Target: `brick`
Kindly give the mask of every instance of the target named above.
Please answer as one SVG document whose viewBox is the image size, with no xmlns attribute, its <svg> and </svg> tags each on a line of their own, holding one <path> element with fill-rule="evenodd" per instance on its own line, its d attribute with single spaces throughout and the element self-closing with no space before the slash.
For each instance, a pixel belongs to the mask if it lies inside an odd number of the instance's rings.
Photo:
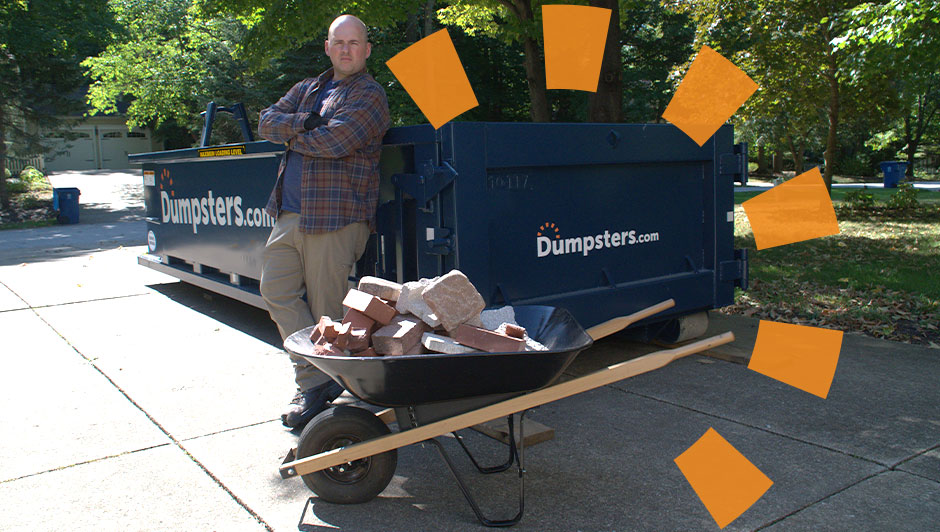
<svg viewBox="0 0 940 532">
<path fill-rule="evenodd" d="M 428 351 L 437 353 L 452 354 L 461 354 L 475 352 L 480 352 L 472 347 L 463 345 L 448 337 L 431 333 L 424 333 L 422 337 L 422 344 Z"/>
<path fill-rule="evenodd" d="M 526 334 L 526 329 L 520 326 L 509 323 L 504 324 L 504 334 L 511 337 L 525 340 Z"/>
<path fill-rule="evenodd" d="M 424 300 L 437 317 L 448 332 L 452 332 L 461 324 L 473 318 L 478 318 L 485 306 L 483 298 L 464 274 L 458 270 L 452 270 L 431 283 L 421 292 Z"/>
<path fill-rule="evenodd" d="M 343 318 L 342 323 L 350 323 L 352 329 L 366 329 L 371 333 L 377 328 L 375 320 L 372 319 L 358 311 L 353 309 L 348 309 Z"/>
<path fill-rule="evenodd" d="M 372 347 L 370 347 L 364 350 L 352 353 L 352 356 L 361 357 L 374 357 L 379 356 Z"/>
<path fill-rule="evenodd" d="M 405 353 L 407 355 L 418 355 L 425 354 L 425 350 L 420 340 L 415 346 Z"/>
<path fill-rule="evenodd" d="M 440 326 L 440 321 L 427 304 L 426 304 L 422 295 L 423 290 L 434 280 L 430 279 L 421 279 L 417 281 L 406 282 L 402 287 L 399 298 L 396 304 L 396 309 L 403 314 L 411 314 L 418 317 L 432 328 Z"/>
<path fill-rule="evenodd" d="M 351 324 L 347 323 L 336 324 L 335 321 L 333 327 L 335 333 L 335 337 L 332 341 L 337 348 L 346 349 L 348 344 L 349 335 L 351 328 Z"/>
<path fill-rule="evenodd" d="M 316 326 L 315 331 L 321 336 L 325 338 L 329 343 L 336 339 L 336 330 L 334 327 L 335 322 L 329 316 L 322 316 Z M 313 341 L 313 336 L 310 337 Z"/>
<path fill-rule="evenodd" d="M 407 354 L 415 345 L 420 344 L 423 333 L 429 330 L 428 325 L 415 317 L 399 315 L 393 319 L 392 323 L 381 328 L 372 334 L 372 344 L 376 352 L 382 355 L 398 355 Z"/>
<path fill-rule="evenodd" d="M 346 354 L 343 350 L 336 347 L 336 346 L 321 339 L 321 340 L 313 345 L 313 354 L 321 356 L 345 356 Z"/>
<path fill-rule="evenodd" d="M 354 289 L 350 289 L 343 301 L 343 305 L 347 307 L 358 311 L 370 318 L 383 325 L 389 324 L 397 313 L 395 308 L 383 302 L 373 295 Z"/>
<path fill-rule="evenodd" d="M 371 335 L 367 329 L 351 329 L 336 339 L 336 346 L 354 352 L 361 351 L 369 347 L 371 339 Z"/>
<path fill-rule="evenodd" d="M 454 340 L 462 344 L 487 352 L 511 352 L 524 351 L 526 344 L 524 340 L 499 334 L 495 332 L 462 324 L 450 335 Z"/>
<path fill-rule="evenodd" d="M 385 279 L 371 276 L 365 276 L 360 279 L 358 286 L 358 290 L 375 296 L 387 301 L 396 301 L 399 299 L 402 285 Z"/>
</svg>

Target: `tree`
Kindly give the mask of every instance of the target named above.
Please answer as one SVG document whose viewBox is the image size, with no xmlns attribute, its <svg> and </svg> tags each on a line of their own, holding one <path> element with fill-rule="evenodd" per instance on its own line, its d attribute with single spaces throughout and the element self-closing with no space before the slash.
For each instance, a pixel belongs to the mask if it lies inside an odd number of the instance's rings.
<svg viewBox="0 0 940 532">
<path fill-rule="evenodd" d="M 70 96 L 83 87 L 84 82 L 79 64 L 84 58 L 97 52 L 110 38 L 114 26 L 105 0 L 13 0 L 0 3 L 0 93 L 4 94 L 0 106 L 0 203 L 5 209 L 10 205 L 4 175 L 8 142 L 26 151 L 34 153 L 43 149 L 40 143 L 41 134 L 62 125 L 60 117 L 83 107 L 81 100 Z"/>
<path fill-rule="evenodd" d="M 535 122 L 546 122 L 550 121 L 549 101 L 546 86 L 546 77 L 543 57 L 539 41 L 541 34 L 541 12 L 538 8 L 547 3 L 542 0 L 448 0 L 449 6 L 438 11 L 438 18 L 442 23 L 460 27 L 470 36 L 481 35 L 499 40 L 508 44 L 521 42 L 524 52 L 524 63 L 530 98 L 530 117 Z"/>
<path fill-rule="evenodd" d="M 855 48 L 866 59 L 883 67 L 882 76 L 890 78 L 898 104 L 894 116 L 902 124 L 878 135 L 882 139 L 891 137 L 891 130 L 900 131 L 908 161 L 907 176 L 913 177 L 915 155 L 925 136 L 940 119 L 940 53 L 940 7 L 935 1 L 919 0 L 891 0 L 883 3 L 867 2 L 857 6 L 847 14 L 847 27 L 843 35 L 834 41 L 842 49 Z"/>
<path fill-rule="evenodd" d="M 850 50 L 839 47 L 836 39 L 847 25 L 846 11 L 859 4 L 857 0 L 797 0 L 787 3 L 783 10 L 780 3 L 772 0 L 710 0 L 686 6 L 698 21 L 700 43 L 711 45 L 746 71 L 761 89 L 748 101 L 740 114 L 754 124 L 775 124 L 783 121 L 786 125 L 785 141 L 793 153 L 797 172 L 802 171 L 802 151 L 812 137 L 817 124 L 825 123 L 825 171 L 822 178 L 831 190 L 832 176 L 838 161 L 839 124 L 845 112 L 846 94 L 859 92 L 858 77 L 852 68 L 868 67 L 854 60 Z"/>
</svg>

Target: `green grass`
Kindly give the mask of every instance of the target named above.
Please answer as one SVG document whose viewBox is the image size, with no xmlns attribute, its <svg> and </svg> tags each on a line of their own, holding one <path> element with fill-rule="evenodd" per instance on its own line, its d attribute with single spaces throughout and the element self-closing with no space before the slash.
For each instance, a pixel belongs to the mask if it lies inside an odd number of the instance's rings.
<svg viewBox="0 0 940 532">
<path fill-rule="evenodd" d="M 940 205 L 940 191 L 918 189 L 918 201 L 924 205 Z M 865 190 L 872 194 L 876 203 L 886 204 L 892 196 L 896 193 L 897 189 L 867 188 Z M 858 188 L 833 188 L 831 196 L 834 204 L 837 206 L 845 201 L 846 194 Z M 739 204 L 760 194 L 765 191 L 745 191 L 734 193 L 734 200 L 735 204 Z"/>
<path fill-rule="evenodd" d="M 754 237 L 743 208 L 738 204 L 735 209 L 735 246 L 749 249 L 750 290 L 737 295 L 736 304 L 726 311 L 780 321 L 864 332 L 877 337 L 940 346 L 940 193 L 930 192 L 919 194 L 919 209 L 912 211 L 892 211 L 883 207 L 894 191 L 869 188 L 876 198 L 876 208 L 864 210 L 850 210 L 844 202 L 845 190 L 836 189 L 833 195 L 840 231 L 837 235 L 761 250 L 756 249 Z M 736 204 L 760 193 L 735 193 Z"/>
</svg>

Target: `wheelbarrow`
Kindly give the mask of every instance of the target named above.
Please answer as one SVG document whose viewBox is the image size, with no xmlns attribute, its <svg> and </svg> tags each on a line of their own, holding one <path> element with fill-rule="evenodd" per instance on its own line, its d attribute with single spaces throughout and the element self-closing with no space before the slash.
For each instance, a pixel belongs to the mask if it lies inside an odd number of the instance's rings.
<svg viewBox="0 0 940 532">
<path fill-rule="evenodd" d="M 397 465 L 397 449 L 415 443 L 430 443 L 438 450 L 479 522 L 487 526 L 511 526 L 521 519 L 524 509 L 524 416 L 529 409 L 663 367 L 674 360 L 733 341 L 733 333 L 726 333 L 672 349 L 662 350 L 560 383 L 555 383 L 574 358 L 596 340 L 619 331 L 636 322 L 674 306 L 672 299 L 584 330 L 566 309 L 542 306 L 514 306 L 516 321 L 548 350 L 505 353 L 434 354 L 375 357 L 316 355 L 310 340 L 311 327 L 294 333 L 285 342 L 285 349 L 308 360 L 360 400 L 386 409 L 376 413 L 362 408 L 342 405 L 329 408 L 311 420 L 302 432 L 296 448 L 290 450 L 280 468 L 282 478 L 298 476 L 323 501 L 342 504 L 362 503 L 373 499 L 389 485 Z M 479 472 L 486 474 L 502 472 L 517 464 L 519 481 L 519 504 L 517 513 L 509 519 L 497 520 L 486 518 L 438 438 L 451 432 Z M 504 417 L 507 417 L 509 457 L 505 463 L 487 467 L 479 464 L 456 431 Z M 519 414 L 519 439 L 515 438 L 515 414 Z M 398 432 L 393 433 L 388 425 L 397 420 Z M 313 499 L 305 505 L 300 524 Z"/>
</svg>

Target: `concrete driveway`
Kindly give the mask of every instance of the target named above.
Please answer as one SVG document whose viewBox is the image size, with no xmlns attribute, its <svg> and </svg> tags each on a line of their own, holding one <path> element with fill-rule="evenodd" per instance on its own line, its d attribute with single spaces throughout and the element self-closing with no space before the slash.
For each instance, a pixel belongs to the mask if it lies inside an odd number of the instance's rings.
<svg viewBox="0 0 940 532">
<path fill-rule="evenodd" d="M 81 188 L 82 224 L 0 232 L 0 328 L 3 370 L 0 374 L 0 530 L 348 530 L 353 531 L 482 530 L 433 448 L 416 444 L 399 450 L 398 472 L 382 496 L 364 505 L 340 506 L 314 500 L 302 523 L 297 524 L 310 493 L 299 479 L 281 480 L 277 467 L 298 436 L 282 427 L 278 417 L 293 391 L 292 372 L 272 322 L 263 311 L 193 287 L 136 264 L 136 256 L 146 250 L 138 174 L 82 174 L 53 177 L 57 185 Z M 940 515 L 940 351 L 846 334 L 830 395 L 824 400 L 748 370 L 744 364 L 753 342 L 758 324 L 753 319 L 717 318 L 711 331 L 733 330 L 740 339 L 726 349 L 677 361 L 666 368 L 540 407 L 526 417 L 555 429 L 554 439 L 526 449 L 526 509 L 517 530 L 546 531 L 718 530 L 716 523 L 673 461 L 712 427 L 774 482 L 769 491 L 725 530 L 936 530 Z M 499 518 L 514 514 L 518 489 L 514 472 L 487 477 L 474 476 L 452 438 L 442 438 L 487 514 Z M 616 337 L 603 340 L 577 358 L 566 374 L 568 378 L 656 349 Z M 485 462 L 499 461 L 505 451 L 495 441 L 468 430 L 467 439 Z"/>
</svg>

